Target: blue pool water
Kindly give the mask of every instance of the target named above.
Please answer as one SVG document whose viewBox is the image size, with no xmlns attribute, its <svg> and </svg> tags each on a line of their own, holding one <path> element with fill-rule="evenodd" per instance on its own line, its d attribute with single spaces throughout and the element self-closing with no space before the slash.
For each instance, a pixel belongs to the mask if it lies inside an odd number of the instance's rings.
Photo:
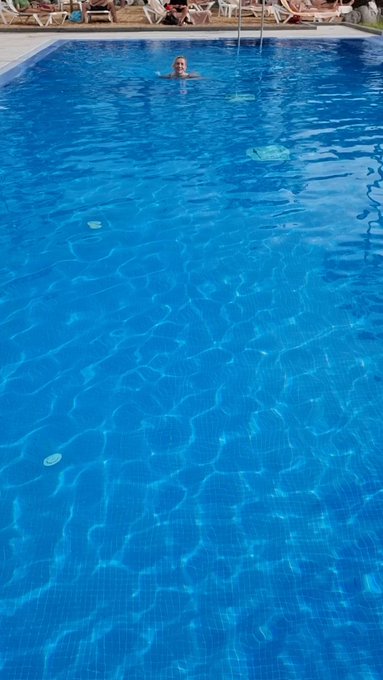
<svg viewBox="0 0 383 680">
<path fill-rule="evenodd" d="M 1 243 L 0 548 L 1 618 L 0 679 L 11 680 L 378 680 L 382 678 L 383 618 L 383 459 L 382 455 L 383 341 L 383 49 L 377 41 L 288 42 L 266 41 L 261 55 L 256 42 L 244 42 L 237 60 L 235 42 L 66 43 L 0 90 L 1 175 L 0 192 Z M 191 68 L 205 75 L 201 81 L 175 82 L 160 79 L 178 53 L 187 53 Z M 63 458 L 56 466 L 43 467 L 43 459 L 58 452 Z M 283 149 L 284 159 L 266 160 L 271 147 Z"/>
</svg>

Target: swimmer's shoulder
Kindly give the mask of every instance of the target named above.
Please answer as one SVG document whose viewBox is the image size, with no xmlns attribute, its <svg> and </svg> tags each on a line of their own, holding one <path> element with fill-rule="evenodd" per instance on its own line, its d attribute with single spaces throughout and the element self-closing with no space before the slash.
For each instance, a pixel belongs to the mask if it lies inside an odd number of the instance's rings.
<svg viewBox="0 0 383 680">
<path fill-rule="evenodd" d="M 194 73 L 186 74 L 185 76 L 181 77 L 177 76 L 173 74 L 165 74 L 163 75 L 159 74 L 159 77 L 162 79 L 184 80 L 189 79 L 202 79 L 202 76 L 198 73 Z"/>
</svg>

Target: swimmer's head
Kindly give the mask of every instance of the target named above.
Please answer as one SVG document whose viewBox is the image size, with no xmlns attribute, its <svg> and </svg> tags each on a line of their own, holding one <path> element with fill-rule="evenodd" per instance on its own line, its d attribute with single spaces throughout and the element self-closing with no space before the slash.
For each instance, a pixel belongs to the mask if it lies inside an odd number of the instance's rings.
<svg viewBox="0 0 383 680">
<path fill-rule="evenodd" d="M 173 63 L 173 67 L 174 73 L 178 76 L 182 76 L 186 74 L 187 70 L 187 61 L 185 57 L 183 56 L 177 56 L 174 61 Z"/>
</svg>

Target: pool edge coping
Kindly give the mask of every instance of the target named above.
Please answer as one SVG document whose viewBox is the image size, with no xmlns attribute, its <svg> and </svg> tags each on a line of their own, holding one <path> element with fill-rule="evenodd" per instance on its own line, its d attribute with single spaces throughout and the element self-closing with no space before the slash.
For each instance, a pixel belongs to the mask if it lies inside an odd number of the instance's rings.
<svg viewBox="0 0 383 680">
<path fill-rule="evenodd" d="M 51 52 L 56 50 L 63 41 L 53 37 L 49 39 L 47 44 L 38 45 L 34 47 L 2 67 L 0 67 L 0 87 L 5 85 L 20 75 L 28 68 L 42 59 Z"/>
<path fill-rule="evenodd" d="M 156 34 L 160 33 L 167 37 L 173 36 L 177 34 L 177 27 L 172 28 L 155 25 L 149 26 L 109 26 L 93 28 L 89 28 L 85 26 L 79 26 L 75 28 L 66 26 L 57 26 L 50 28 L 35 26 L 31 31 L 31 27 L 24 27 L 0 26 L 0 35 L 5 34 L 23 35 L 27 34 L 32 35 L 45 34 L 49 31 L 55 34 L 64 35 L 73 31 L 73 35 L 82 34 L 92 35 L 97 32 L 108 35 L 115 33 L 139 33 L 146 32 Z M 264 32 L 275 31 L 282 34 L 287 31 L 299 32 L 302 31 L 315 32 L 320 26 L 316 23 L 306 23 L 308 24 L 290 25 L 270 25 L 264 26 Z M 227 26 L 218 28 L 213 26 L 192 26 L 188 28 L 188 35 L 191 36 L 196 32 L 221 34 L 226 32 L 233 33 L 237 33 L 238 29 L 236 26 Z M 378 28 L 354 24 L 347 22 L 342 22 L 341 26 L 359 32 L 381 36 L 383 35 L 383 30 Z M 260 32 L 260 26 L 247 26 L 243 28 L 243 32 Z"/>
</svg>

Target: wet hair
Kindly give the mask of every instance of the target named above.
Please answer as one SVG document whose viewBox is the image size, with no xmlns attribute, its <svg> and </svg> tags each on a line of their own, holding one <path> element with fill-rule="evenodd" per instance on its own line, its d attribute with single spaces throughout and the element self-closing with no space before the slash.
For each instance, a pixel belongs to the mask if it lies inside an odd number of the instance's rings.
<svg viewBox="0 0 383 680">
<path fill-rule="evenodd" d="M 177 61 L 177 60 L 181 59 L 185 61 L 185 66 L 187 66 L 187 60 L 185 56 L 181 55 L 180 55 L 176 57 L 175 58 L 173 64 L 173 68 L 174 66 Z"/>
</svg>

